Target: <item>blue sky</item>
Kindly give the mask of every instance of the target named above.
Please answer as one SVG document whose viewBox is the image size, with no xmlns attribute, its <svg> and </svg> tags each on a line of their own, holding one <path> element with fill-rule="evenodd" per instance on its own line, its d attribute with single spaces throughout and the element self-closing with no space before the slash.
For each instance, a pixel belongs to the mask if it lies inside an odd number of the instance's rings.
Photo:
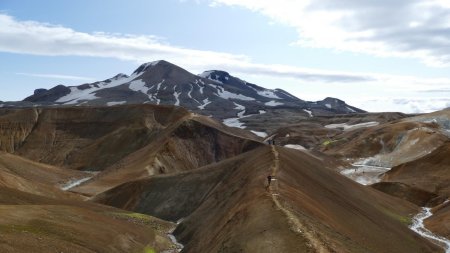
<svg viewBox="0 0 450 253">
<path fill-rule="evenodd" d="M 195 73 L 210 69 L 221 69 L 246 80 L 268 88 L 282 88 L 303 99 L 318 100 L 330 96 L 340 98 L 351 104 L 370 111 L 428 112 L 450 106 L 450 3 L 446 0 L 399 0 L 394 2 L 386 0 L 374 1 L 348 0 L 342 1 L 320 0 L 277 1 L 251 0 L 175 0 L 153 1 L 135 0 L 125 1 L 111 0 L 107 1 L 93 0 L 64 1 L 0 0 L 0 7 L 0 100 L 20 100 L 31 94 L 35 88 L 50 88 L 58 84 L 75 85 L 108 78 L 120 72 L 129 74 L 141 63 L 161 59 L 165 59 Z"/>
</svg>

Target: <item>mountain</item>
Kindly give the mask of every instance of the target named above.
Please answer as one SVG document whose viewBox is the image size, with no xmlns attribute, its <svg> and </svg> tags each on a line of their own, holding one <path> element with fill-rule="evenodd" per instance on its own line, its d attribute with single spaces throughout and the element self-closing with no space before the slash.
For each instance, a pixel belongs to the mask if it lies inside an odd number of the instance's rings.
<svg viewBox="0 0 450 253">
<path fill-rule="evenodd" d="M 193 74 L 169 62 L 162 60 L 143 64 L 136 69 L 130 76 L 119 74 L 109 79 L 97 82 L 68 87 L 61 85 L 56 86 L 48 90 L 44 89 L 36 89 L 34 94 L 24 99 L 23 103 L 42 105 L 78 105 L 91 106 L 152 103 L 159 105 L 172 105 L 181 106 L 193 112 L 205 115 L 210 115 L 218 119 L 235 119 L 223 121 L 230 126 L 240 126 L 236 123 L 240 118 L 255 117 L 267 113 L 271 114 L 275 111 L 289 110 L 304 117 L 323 115 L 358 113 L 365 111 L 348 105 L 343 101 L 333 98 L 327 98 L 322 101 L 312 102 L 304 101 L 280 89 L 271 90 L 249 83 L 231 75 L 224 71 L 216 70 L 206 71 L 199 75 Z"/>
</svg>

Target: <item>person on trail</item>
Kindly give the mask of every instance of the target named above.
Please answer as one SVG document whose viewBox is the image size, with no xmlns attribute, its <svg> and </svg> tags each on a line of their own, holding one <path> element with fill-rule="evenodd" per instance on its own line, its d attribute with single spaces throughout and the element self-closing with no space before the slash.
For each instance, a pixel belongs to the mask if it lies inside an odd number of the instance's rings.
<svg viewBox="0 0 450 253">
<path fill-rule="evenodd" d="M 271 183 L 272 177 L 273 176 L 269 175 L 267 177 L 268 182 L 268 186 L 266 187 L 269 187 Z"/>
</svg>

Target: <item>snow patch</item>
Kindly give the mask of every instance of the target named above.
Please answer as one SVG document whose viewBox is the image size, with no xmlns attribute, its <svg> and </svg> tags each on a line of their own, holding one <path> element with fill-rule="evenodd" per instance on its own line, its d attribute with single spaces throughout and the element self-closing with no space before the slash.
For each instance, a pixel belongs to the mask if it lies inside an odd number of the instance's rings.
<svg viewBox="0 0 450 253">
<path fill-rule="evenodd" d="M 347 106 L 346 107 L 347 109 L 352 112 L 357 112 L 355 110 Z"/>
<path fill-rule="evenodd" d="M 92 176 L 88 177 L 82 178 L 78 180 L 70 181 L 60 188 L 64 191 L 70 190 L 70 189 L 75 187 L 91 179 L 92 178 L 94 177 Z"/>
<path fill-rule="evenodd" d="M 204 110 L 207 105 L 211 103 L 212 102 L 207 98 L 203 100 L 203 104 L 197 107 L 201 110 Z"/>
<path fill-rule="evenodd" d="M 154 100 L 153 96 L 150 94 L 148 94 L 149 90 L 153 88 L 153 86 L 149 87 L 146 86 L 146 83 L 141 80 L 135 80 L 129 83 L 129 89 L 134 90 L 132 91 L 140 92 L 146 95 L 147 95 L 150 100 Z"/>
<path fill-rule="evenodd" d="M 354 167 L 345 169 L 339 172 L 341 174 L 363 185 L 370 185 L 381 181 L 381 176 L 392 168 L 366 165 L 361 165 L 353 164 Z"/>
<path fill-rule="evenodd" d="M 268 106 L 274 106 L 283 105 L 283 103 L 274 101 L 273 99 L 272 101 L 266 102 L 265 105 Z"/>
<path fill-rule="evenodd" d="M 311 110 L 303 109 L 303 112 L 304 110 L 307 114 L 308 112 L 309 117 L 313 117 L 312 111 Z"/>
<path fill-rule="evenodd" d="M 325 104 L 326 107 L 330 109 L 332 108 L 330 104 L 326 103 L 328 104 Z"/>
<path fill-rule="evenodd" d="M 121 101 L 113 102 L 115 101 L 111 102 L 107 102 L 107 106 L 111 106 L 118 105 L 126 104 L 126 101 Z"/>
<path fill-rule="evenodd" d="M 265 138 L 269 135 L 265 132 L 257 131 L 255 131 L 251 130 L 251 132 L 260 137 Z"/>
<path fill-rule="evenodd" d="M 236 107 L 233 109 L 240 110 L 245 110 L 246 109 L 245 106 L 238 104 L 234 102 L 233 102 Z"/>
<path fill-rule="evenodd" d="M 364 122 L 366 123 L 362 123 L 351 125 L 346 124 L 348 123 L 333 124 L 325 125 L 325 128 L 334 129 L 339 128 L 343 128 L 344 131 L 348 131 L 360 128 L 366 127 L 370 127 L 379 125 L 379 122 Z"/>
<path fill-rule="evenodd" d="M 284 147 L 298 150 L 306 150 L 306 148 L 300 145 L 294 144 L 286 144 L 288 145 L 284 145 Z"/>
<path fill-rule="evenodd" d="M 245 110 L 243 110 L 237 113 L 238 118 L 243 118 L 245 113 Z"/>
<path fill-rule="evenodd" d="M 137 74 L 133 73 L 132 75 L 128 77 L 122 75 L 115 78 L 112 78 L 102 82 L 97 83 L 96 86 L 91 83 L 90 88 L 84 89 L 82 90 L 75 86 L 70 87 L 70 93 L 62 97 L 55 101 L 57 103 L 63 103 L 67 105 L 76 104 L 84 100 L 93 100 L 99 98 L 95 94 L 97 91 L 108 88 L 112 88 L 124 84 L 133 80 L 140 76 L 142 73 Z"/>
<path fill-rule="evenodd" d="M 248 97 L 241 94 L 238 94 L 227 91 L 222 87 L 218 86 L 219 85 L 207 84 L 211 87 L 217 90 L 217 96 L 218 96 L 224 99 L 234 99 L 248 101 L 252 101 L 256 99 L 249 97 Z"/>
<path fill-rule="evenodd" d="M 190 89 L 188 93 L 187 92 L 188 97 L 192 99 L 192 98 L 191 94 L 193 90 L 193 85 L 190 83 L 189 82 Z"/>
<path fill-rule="evenodd" d="M 268 97 L 266 98 L 282 99 L 276 95 L 273 90 L 266 90 L 268 89 L 261 91 L 257 91 L 257 94 L 261 96 Z"/>
<path fill-rule="evenodd" d="M 264 114 L 268 112 L 264 110 L 259 110 L 259 114 Z"/>
<path fill-rule="evenodd" d="M 245 129 L 244 123 L 240 122 L 239 119 L 240 118 L 227 118 L 229 119 L 225 119 L 224 118 L 223 123 L 226 125 L 230 127 L 235 127 L 243 129 Z"/>
<path fill-rule="evenodd" d="M 181 93 L 182 92 L 176 92 L 176 86 L 174 86 L 174 92 L 173 94 L 176 100 L 177 101 L 173 104 L 176 106 L 180 106 L 180 102 L 179 97 Z"/>
<path fill-rule="evenodd" d="M 162 84 L 166 81 L 165 80 L 164 78 L 160 83 L 157 84 L 156 90 L 154 96 L 155 100 L 156 98 L 157 104 L 158 106 L 160 103 L 160 99 L 157 98 L 158 95 Z"/>
</svg>

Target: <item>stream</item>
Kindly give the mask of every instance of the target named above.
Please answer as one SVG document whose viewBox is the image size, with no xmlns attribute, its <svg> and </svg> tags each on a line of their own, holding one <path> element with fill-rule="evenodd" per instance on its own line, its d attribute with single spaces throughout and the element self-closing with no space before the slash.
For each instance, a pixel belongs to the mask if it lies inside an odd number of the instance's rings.
<svg viewBox="0 0 450 253">
<path fill-rule="evenodd" d="M 434 234 L 424 226 L 424 220 L 432 216 L 431 208 L 426 207 L 422 207 L 422 210 L 417 215 L 413 217 L 413 223 L 410 227 L 410 230 L 411 229 L 423 237 L 429 239 L 439 245 L 445 248 L 445 253 L 450 253 L 450 240 L 448 239 Z"/>
</svg>

